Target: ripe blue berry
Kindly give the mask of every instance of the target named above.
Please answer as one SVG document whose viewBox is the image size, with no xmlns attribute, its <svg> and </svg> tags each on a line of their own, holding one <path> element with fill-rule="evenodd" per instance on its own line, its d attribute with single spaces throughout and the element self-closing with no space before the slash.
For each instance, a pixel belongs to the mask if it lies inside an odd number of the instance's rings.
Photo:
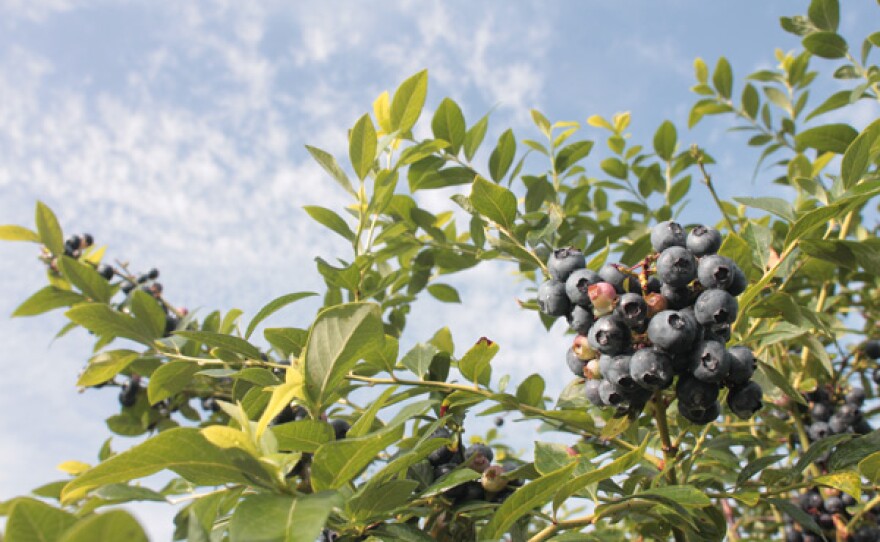
<svg viewBox="0 0 880 542">
<path fill-rule="evenodd" d="M 703 341 L 697 345 L 693 352 L 691 358 L 690 370 L 694 377 L 705 382 L 714 383 L 719 383 L 728 377 L 730 370 L 731 363 L 727 352 L 723 344 L 716 341 Z"/>
<path fill-rule="evenodd" d="M 576 304 L 567 318 L 570 328 L 579 334 L 586 335 L 594 322 L 594 318 L 592 313 L 590 310 L 579 305 Z"/>
<path fill-rule="evenodd" d="M 862 406 L 866 398 L 866 394 L 864 389 L 860 387 L 854 387 L 845 395 L 845 402 L 850 405 L 857 407 Z"/>
<path fill-rule="evenodd" d="M 762 390 L 759 384 L 753 381 L 741 387 L 731 389 L 727 399 L 727 404 L 731 411 L 738 417 L 742 419 L 750 419 L 762 406 Z"/>
<path fill-rule="evenodd" d="M 598 273 L 602 280 L 612 284 L 618 293 L 622 294 L 628 291 L 639 291 L 640 287 L 636 278 L 623 273 L 614 263 L 607 263 L 600 268 Z"/>
<path fill-rule="evenodd" d="M 590 403 L 596 406 L 608 406 L 602 401 L 599 390 L 602 380 L 587 380 L 585 384 L 585 394 Z"/>
<path fill-rule="evenodd" d="M 735 276 L 736 264 L 728 258 L 718 255 L 710 255 L 701 258 L 697 268 L 697 275 L 701 284 L 707 289 L 726 289 L 733 284 Z"/>
<path fill-rule="evenodd" d="M 686 240 L 684 231 L 680 224 L 672 221 L 665 221 L 659 223 L 653 227 L 650 236 L 651 243 L 653 248 L 656 252 L 661 252 L 672 246 L 686 247 Z"/>
<path fill-rule="evenodd" d="M 824 507 L 826 511 L 832 514 L 835 514 L 843 512 L 845 507 L 841 498 L 837 496 L 831 496 L 826 498 L 824 502 Z"/>
<path fill-rule="evenodd" d="M 702 225 L 698 225 L 689 232 L 686 239 L 686 246 L 695 256 L 699 257 L 714 254 L 719 250 L 722 242 L 721 235 L 716 229 Z"/>
<path fill-rule="evenodd" d="M 609 406 L 619 406 L 619 405 L 628 407 L 629 403 L 626 395 L 626 391 L 616 386 L 611 382 L 603 378 L 600 383 L 599 388 L 599 393 L 602 403 Z"/>
<path fill-rule="evenodd" d="M 820 440 L 828 436 L 832 433 L 831 429 L 828 423 L 819 421 L 811 424 L 808 429 L 808 434 L 811 440 L 816 441 Z"/>
<path fill-rule="evenodd" d="M 491 448 L 484 444 L 473 444 L 466 449 L 464 456 L 468 466 L 474 470 L 481 473 L 485 471 L 490 466 L 492 461 L 494 458 L 494 454 Z"/>
<path fill-rule="evenodd" d="M 345 438 L 348 432 L 351 427 L 347 421 L 340 419 L 334 419 L 330 423 L 334 430 L 335 440 L 341 440 Z"/>
<path fill-rule="evenodd" d="M 644 389 L 655 390 L 667 388 L 672 382 L 674 375 L 672 360 L 669 354 L 656 347 L 651 347 L 638 350 L 630 358 L 630 373 L 635 382 Z"/>
<path fill-rule="evenodd" d="M 740 345 L 729 348 L 728 353 L 731 361 L 730 372 L 727 378 L 727 382 L 728 386 L 738 386 L 743 385 L 749 381 L 754 373 L 757 363 L 751 350 L 745 346 Z"/>
<path fill-rule="evenodd" d="M 811 421 L 815 422 L 820 421 L 827 422 L 831 417 L 833 413 L 832 409 L 830 405 L 826 403 L 815 403 L 812 407 L 810 411 Z"/>
<path fill-rule="evenodd" d="M 677 311 L 666 310 L 659 313 L 652 318 L 648 326 L 647 333 L 649 338 L 654 345 L 658 346 L 671 353 L 679 353 L 683 352 L 691 347 L 697 332 L 696 328 L 690 319 L 682 315 Z"/>
<path fill-rule="evenodd" d="M 586 264 L 585 257 L 581 251 L 572 247 L 565 247 L 553 251 L 547 263 L 547 267 L 550 274 L 553 279 L 561 282 L 565 282 L 571 273 L 578 269 L 584 268 Z"/>
<path fill-rule="evenodd" d="M 570 303 L 565 291 L 565 284 L 556 280 L 549 280 L 541 284 L 538 289 L 537 301 L 540 311 L 550 316 L 557 317 L 567 315 L 570 309 Z"/>
<path fill-rule="evenodd" d="M 589 331 L 588 340 L 591 347 L 595 350 L 603 354 L 612 355 L 617 355 L 623 353 L 630 344 L 631 335 L 630 331 L 621 319 L 613 315 L 609 315 L 598 318 Z"/>
<path fill-rule="evenodd" d="M 619 388 L 625 390 L 634 390 L 637 385 L 630 372 L 630 365 L 631 357 L 627 355 L 617 355 L 612 357 L 610 363 L 606 363 L 606 368 L 602 370 L 602 377 L 614 384 Z"/>
<path fill-rule="evenodd" d="M 103 277 L 104 279 L 108 281 L 112 279 L 114 275 L 114 271 L 113 267 L 105 264 L 101 264 L 96 269 L 99 275 Z"/>
<path fill-rule="evenodd" d="M 726 291 L 718 289 L 710 289 L 701 293 L 694 304 L 694 309 L 697 320 L 700 324 L 705 325 L 732 323 L 736 320 L 738 308 L 738 304 L 735 298 Z"/>
<path fill-rule="evenodd" d="M 697 277 L 697 263 L 692 253 L 685 248 L 678 246 L 673 246 L 664 250 L 657 259 L 656 266 L 657 276 L 663 283 L 672 286 L 685 286 Z"/>
<path fill-rule="evenodd" d="M 676 386 L 676 393 L 680 404 L 692 410 L 697 409 L 706 409 L 716 402 L 721 387 L 716 384 L 704 382 L 686 374 L 680 376 Z"/>
<path fill-rule="evenodd" d="M 726 289 L 732 296 L 737 296 L 744 292 L 748 285 L 747 279 L 743 271 L 738 266 L 734 268 L 734 278 L 731 284 Z"/>
<path fill-rule="evenodd" d="M 566 354 L 566 362 L 568 367 L 572 373 L 579 377 L 584 378 L 584 369 L 586 361 L 580 359 L 576 354 L 573 349 L 569 348 Z"/>
<path fill-rule="evenodd" d="M 693 300 L 693 294 L 691 290 L 687 285 L 681 286 L 673 286 L 667 283 L 663 283 L 659 292 L 666 300 L 668 309 L 678 310 L 683 309 L 691 304 Z"/>
<path fill-rule="evenodd" d="M 585 268 L 574 270 L 565 281 L 565 291 L 571 303 L 575 305 L 580 305 L 586 307 L 590 307 L 590 300 L 588 294 L 588 286 L 603 281 L 595 271 Z"/>
<path fill-rule="evenodd" d="M 632 330 L 639 333 L 644 332 L 647 326 L 648 316 L 648 308 L 647 304 L 642 296 L 636 293 L 628 293 L 621 295 L 614 313 L 622 319 L 626 326 Z"/>
<path fill-rule="evenodd" d="M 714 402 L 706 408 L 688 407 L 690 406 L 679 404 L 679 413 L 685 418 L 694 424 L 703 425 L 707 424 L 715 420 L 720 414 L 720 405 L 716 402 Z"/>
<path fill-rule="evenodd" d="M 859 347 L 864 354 L 864 355 L 871 359 L 877 360 L 880 356 L 880 340 L 875 339 L 866 341 Z"/>
</svg>

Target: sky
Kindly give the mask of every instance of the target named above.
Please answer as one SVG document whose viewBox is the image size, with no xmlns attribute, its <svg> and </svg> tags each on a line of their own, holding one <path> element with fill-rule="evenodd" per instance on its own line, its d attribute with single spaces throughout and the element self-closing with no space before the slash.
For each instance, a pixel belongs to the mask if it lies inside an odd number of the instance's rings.
<svg viewBox="0 0 880 542">
<path fill-rule="evenodd" d="M 536 107 L 554 122 L 632 111 L 632 140 L 649 145 L 655 128 L 666 118 L 677 124 L 681 145 L 699 142 L 719 161 L 712 171 L 721 198 L 770 192 L 768 171 L 751 180 L 757 154 L 731 128 L 729 119 L 707 120 L 692 131 L 686 130 L 695 56 L 711 65 L 724 54 L 732 63 L 738 88 L 747 73 L 776 65 L 773 49 L 796 49 L 797 39 L 778 28 L 778 16 L 806 12 L 807 1 L 705 2 L 694 0 L 607 2 L 498 2 L 397 0 L 379 3 L 326 1 L 278 2 L 203 1 L 199 2 L 0 0 L 0 222 L 32 227 L 34 203 L 39 199 L 53 208 L 68 233 L 90 232 L 111 258 L 130 262 L 135 271 L 158 267 L 167 297 L 178 305 L 207 312 L 239 307 L 249 319 L 265 302 L 292 291 L 323 291 L 313 258 L 347 257 L 351 248 L 312 221 L 301 207 L 316 204 L 339 210 L 348 203 L 347 196 L 309 157 L 303 145 L 319 146 L 342 159 L 347 155 L 346 132 L 383 90 L 392 90 L 410 74 L 427 67 L 430 79 L 423 126 L 444 96 L 459 102 L 470 124 L 492 109 L 487 146 L 508 126 L 522 137 L 538 138 L 527 111 Z M 52 342 L 65 321 L 59 312 L 39 318 L 11 319 L 6 316 L 45 281 L 35 245 L 0 243 L 0 368 L 0 501 L 64 476 L 54 467 L 68 458 L 92 462 L 108 433 L 103 420 L 119 409 L 114 389 L 79 391 L 73 386 L 91 351 L 90 335 L 80 330 Z M 491 263 L 445 280 L 462 292 L 463 304 L 444 305 L 423 295 L 413 308 L 403 350 L 449 325 L 460 355 L 481 335 L 501 344 L 494 372 L 512 374 L 515 383 L 536 370 L 548 381 L 548 395 L 555 396 L 570 378 L 564 365 L 564 324 L 545 332 L 535 314 L 518 309 L 514 299 L 528 297 L 527 284 L 517 280 L 510 265 Z M 847 0 L 842 14 L 841 33 L 861 39 L 879 19 L 876 1 Z M 171 539 L 170 506 L 139 505 L 132 508 L 155 540 Z M 273 316 L 269 326 L 307 326 L 319 305 L 306 300 Z M 698 185 L 687 221 L 717 222 L 719 218 Z M 452 209 L 448 190 L 418 194 L 420 204 L 431 210 Z M 863 126 L 878 115 L 877 108 L 861 107 L 835 120 Z M 133 441 L 115 436 L 114 448 L 126 449 Z M 514 442 L 516 428 L 508 423 L 505 436 Z M 588 128 L 584 137 L 601 138 L 599 130 Z M 833 65 L 817 58 L 816 67 Z"/>
</svg>

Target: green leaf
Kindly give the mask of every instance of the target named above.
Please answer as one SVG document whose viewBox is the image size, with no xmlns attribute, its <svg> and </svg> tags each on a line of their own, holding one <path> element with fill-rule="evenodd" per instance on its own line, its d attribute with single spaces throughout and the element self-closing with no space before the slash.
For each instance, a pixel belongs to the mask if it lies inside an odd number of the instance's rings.
<svg viewBox="0 0 880 542">
<path fill-rule="evenodd" d="M 725 57 L 720 57 L 717 62 L 712 78 L 714 87 L 722 97 L 730 99 L 732 92 L 733 80 L 733 76 L 730 64 Z"/>
<path fill-rule="evenodd" d="M 333 490 L 310 495 L 300 494 L 295 496 L 268 494 L 258 494 L 245 496 L 234 512 L 229 524 L 229 542 L 312 542 L 318 538 L 332 509 L 341 506 L 342 500 L 339 494 Z"/>
<path fill-rule="evenodd" d="M 489 159 L 489 170 L 491 178 L 497 183 L 501 181 L 508 171 L 514 159 L 516 151 L 516 139 L 511 129 L 506 129 L 500 136 L 496 146 L 492 152 Z"/>
<path fill-rule="evenodd" d="M 360 180 L 363 180 L 369 172 L 376 156 L 377 148 L 377 137 L 375 129 L 369 114 L 364 114 L 356 123 L 351 132 L 349 146 L 349 156 L 353 167 Z"/>
<path fill-rule="evenodd" d="M 472 186 L 472 190 L 469 199 L 474 208 L 485 217 L 495 222 L 508 231 L 512 231 L 517 209 L 516 197 L 511 191 L 499 185 L 489 181 L 481 177 L 477 177 Z"/>
<path fill-rule="evenodd" d="M 796 142 L 798 147 L 803 147 L 814 148 L 820 152 L 833 152 L 839 154 L 844 154 L 848 147 L 858 135 L 858 132 L 848 124 L 827 124 L 809 129 L 802 132 L 796 136 Z"/>
<path fill-rule="evenodd" d="M 801 404 L 806 405 L 806 403 L 801 393 L 796 390 L 786 377 L 770 365 L 757 359 L 758 368 L 767 378 L 792 400 Z"/>
<path fill-rule="evenodd" d="M 457 290 L 453 287 L 449 285 L 440 283 L 433 283 L 427 286 L 428 292 L 435 298 L 440 301 L 447 303 L 461 303 L 461 299 Z"/>
<path fill-rule="evenodd" d="M 647 444 L 647 438 L 639 448 L 630 451 L 604 466 L 586 473 L 574 477 L 561 483 L 553 499 L 553 508 L 557 509 L 572 495 L 588 486 L 605 480 L 622 473 L 636 465 L 642 460 Z"/>
<path fill-rule="evenodd" d="M 355 235 L 345 220 L 332 210 L 319 206 L 304 206 L 303 209 L 317 222 L 351 242 L 355 242 Z"/>
<path fill-rule="evenodd" d="M 271 426 L 271 430 L 275 436 L 280 450 L 308 453 L 314 453 L 321 445 L 335 440 L 335 434 L 333 428 L 327 423 L 315 420 L 308 419 Z"/>
<path fill-rule="evenodd" d="M 79 387 L 86 387 L 101 384 L 111 379 L 139 357 L 138 353 L 128 350 L 115 350 L 100 353 L 93 357 L 84 371 L 79 378 L 76 385 Z"/>
<path fill-rule="evenodd" d="M 457 103 L 448 98 L 444 98 L 436 109 L 431 126 L 435 138 L 447 141 L 450 145 L 449 151 L 453 154 L 457 155 L 465 141 L 466 131 L 466 126 L 463 114 Z"/>
<path fill-rule="evenodd" d="M 815 109 L 806 116 L 805 121 L 808 121 L 817 116 L 840 108 L 849 105 L 851 92 L 850 90 L 842 90 L 833 94 Z"/>
<path fill-rule="evenodd" d="M 73 322 L 103 337 L 119 337 L 128 339 L 148 345 L 152 345 L 152 338 L 147 334 L 133 317 L 114 310 L 105 304 L 86 303 L 75 306 L 64 314 Z"/>
<path fill-rule="evenodd" d="M 865 458 L 858 463 L 858 471 L 873 484 L 876 485 L 880 484 L 880 451 L 878 451 Z M 849 493 L 858 500 L 859 499 L 859 495 L 853 493 Z M 857 481 L 856 488 L 861 488 Z"/>
<path fill-rule="evenodd" d="M 9 241 L 22 241 L 40 243 L 40 237 L 36 232 L 24 227 L 16 225 L 0 225 L 0 240 Z"/>
<path fill-rule="evenodd" d="M 527 514 L 535 508 L 541 506 L 547 502 L 564 482 L 569 479 L 577 464 L 574 462 L 558 470 L 539 478 L 520 488 L 507 498 L 491 517 L 489 521 L 481 530 L 479 534 L 479 540 L 497 540 L 520 518 Z"/>
<path fill-rule="evenodd" d="M 767 499 L 767 503 L 770 504 L 808 530 L 822 537 L 822 532 L 814 519 L 799 507 L 786 500 L 780 499 Z"/>
<path fill-rule="evenodd" d="M 810 33 L 801 40 L 804 48 L 817 56 L 828 59 L 833 59 L 842 58 L 846 56 L 848 49 L 847 41 L 841 36 L 834 32 L 824 31 Z"/>
<path fill-rule="evenodd" d="M 59 256 L 64 253 L 64 243 L 62 230 L 55 215 L 51 209 L 39 200 L 36 205 L 35 216 L 36 227 L 39 234 L 40 240 L 54 255 Z"/>
<path fill-rule="evenodd" d="M 477 150 L 481 144 L 485 136 L 488 126 L 488 115 L 485 115 L 467 131 L 464 141 L 464 147 L 465 155 L 468 160 L 472 160 Z"/>
<path fill-rule="evenodd" d="M 574 142 L 562 148 L 555 157 L 554 162 L 557 173 L 563 173 L 576 163 L 587 156 L 594 145 L 592 141 L 585 140 Z"/>
<path fill-rule="evenodd" d="M 735 197 L 734 200 L 744 205 L 769 212 L 779 217 L 788 222 L 794 222 L 796 218 L 794 209 L 790 202 L 781 198 L 771 197 L 760 197 L 756 198 L 750 197 Z"/>
<path fill-rule="evenodd" d="M 713 505 L 711 500 L 700 490 L 692 486 L 666 486 L 664 487 L 654 488 L 632 495 L 635 497 L 656 496 L 671 500 L 685 507 L 692 507 L 701 508 Z"/>
<path fill-rule="evenodd" d="M 741 98 L 743 108 L 749 117 L 755 119 L 758 113 L 760 105 L 760 98 L 756 89 L 752 84 L 746 84 L 743 89 L 742 96 L 742 100 Z"/>
<path fill-rule="evenodd" d="M 445 475 L 437 480 L 420 494 L 420 498 L 425 498 L 441 494 L 447 490 L 465 483 L 480 479 L 480 474 L 469 468 L 459 468 Z"/>
<path fill-rule="evenodd" d="M 362 437 L 329 442 L 320 446 L 315 453 L 312 468 L 312 486 L 317 491 L 340 488 L 354 478 L 372 462 L 380 452 L 397 441 L 402 435 L 402 424 L 388 426 L 381 431 Z"/>
<path fill-rule="evenodd" d="M 829 471 L 834 472 L 842 470 L 856 465 L 864 459 L 877 451 L 880 447 L 880 431 L 873 431 L 872 433 L 856 438 L 837 447 L 829 459 L 828 464 Z"/>
<path fill-rule="evenodd" d="M 833 32 L 837 30 L 839 22 L 839 5 L 838 0 L 812 0 L 808 9 L 808 16 L 810 21 L 819 29 Z"/>
<path fill-rule="evenodd" d="M 319 295 L 314 292 L 295 292 L 278 297 L 264 306 L 259 311 L 249 324 L 245 334 L 245 339 L 249 339 L 258 325 L 264 320 L 279 310 L 288 305 L 301 299 Z"/>
<path fill-rule="evenodd" d="M 147 390 L 148 392 L 148 399 L 151 405 L 155 404 L 182 391 L 188 387 L 193 376 L 202 369 L 197 363 L 182 361 L 171 361 L 163 364 L 150 376 Z"/>
<path fill-rule="evenodd" d="M 541 474 L 545 475 L 564 467 L 575 460 L 575 457 L 569 454 L 569 447 L 563 444 L 555 443 L 535 442 L 534 461 L 535 470 Z"/>
<path fill-rule="evenodd" d="M 537 374 L 531 374 L 517 387 L 516 394 L 517 399 L 521 402 L 533 406 L 541 406 L 545 389 L 545 383 L 543 378 Z"/>
<path fill-rule="evenodd" d="M 614 157 L 610 157 L 603 160 L 600 164 L 602 170 L 613 177 L 622 180 L 627 178 L 628 169 L 625 163 Z"/>
<path fill-rule="evenodd" d="M 372 303 L 351 303 L 328 308 L 321 311 L 311 329 L 305 349 L 305 393 L 317 405 L 324 405 L 359 359 L 380 348 L 384 339 L 384 331 L 379 306 Z"/>
<path fill-rule="evenodd" d="M 838 489 L 854 497 L 857 501 L 861 500 L 861 479 L 858 473 L 850 471 L 844 472 L 836 472 L 825 475 L 819 476 L 813 479 L 816 484 Z M 875 460 L 880 460 L 880 453 L 872 455 L 878 456 Z M 861 462 L 859 468 L 861 472 Z"/>
<path fill-rule="evenodd" d="M 175 331 L 176 335 L 201 343 L 210 347 L 221 348 L 243 356 L 249 359 L 261 360 L 261 353 L 259 349 L 244 339 L 226 334 L 207 331 Z"/>
<path fill-rule="evenodd" d="M 391 129 L 402 133 L 407 132 L 414 126 L 420 115 L 426 98 L 428 79 L 427 70 L 422 70 L 405 80 L 395 91 L 391 104 Z"/>
<path fill-rule="evenodd" d="M 492 359 L 497 353 L 499 349 L 499 345 L 484 337 L 466 352 L 459 362 L 459 369 L 463 376 L 471 382 L 488 385 L 491 375 L 490 363 Z"/>
<path fill-rule="evenodd" d="M 135 501 L 168 502 L 167 498 L 163 494 L 148 488 L 139 486 L 133 486 L 125 484 L 109 484 L 99 488 L 92 494 L 98 498 L 115 503 L 119 503 Z"/>
<path fill-rule="evenodd" d="M 332 178 L 350 194 L 356 198 L 358 197 L 350 181 L 345 173 L 332 155 L 318 148 L 307 145 L 305 147 L 312 156 Z"/>
<path fill-rule="evenodd" d="M 90 515 L 78 522 L 66 532 L 59 542 L 88 542 L 116 540 L 130 542 L 148 542 L 148 538 L 143 528 L 131 514 L 124 510 L 111 510 L 100 514 Z"/>
<path fill-rule="evenodd" d="M 62 502 L 69 503 L 84 497 L 89 490 L 108 484 L 125 482 L 150 475 L 168 468 L 196 485 L 219 485 L 234 483 L 272 487 L 272 478 L 254 457 L 237 448 L 220 448 L 210 443 L 198 429 L 181 427 L 166 430 L 133 447 L 110 458 L 82 474 L 70 482 L 62 491 Z"/>
<path fill-rule="evenodd" d="M 708 80 L 708 68 L 704 60 L 698 57 L 694 61 L 695 76 L 698 82 L 702 83 L 706 83 Z"/>
<path fill-rule="evenodd" d="M 408 352 L 404 356 L 401 360 L 401 364 L 422 379 L 427 373 L 434 357 L 439 351 L 434 345 L 427 343 L 418 343 Z"/>
<path fill-rule="evenodd" d="M 112 288 L 108 281 L 99 275 L 94 267 L 80 262 L 67 256 L 61 255 L 58 260 L 59 267 L 64 276 L 87 297 L 91 300 L 103 303 L 107 303 L 112 295 Z"/>
<path fill-rule="evenodd" d="M 776 463 L 780 460 L 785 458 L 787 456 L 780 454 L 776 454 L 759 457 L 750 462 L 744 467 L 740 471 L 737 477 L 736 485 L 740 486 L 750 479 L 754 475 L 762 471 L 766 468 Z"/>
<path fill-rule="evenodd" d="M 362 490 L 352 497 L 346 506 L 349 516 L 358 522 L 366 522 L 372 519 L 381 519 L 389 513 L 411 501 L 413 496 L 413 492 L 419 484 L 416 480 L 402 479 L 395 479 L 382 484 L 363 486 Z"/>
<path fill-rule="evenodd" d="M 33 316 L 42 314 L 51 310 L 62 307 L 68 307 L 86 301 L 84 297 L 78 293 L 62 289 L 49 285 L 36 292 L 15 309 L 11 316 L 14 317 Z"/>
<path fill-rule="evenodd" d="M 653 143 L 656 154 L 663 160 L 668 162 L 672 160 L 677 142 L 677 132 L 675 127 L 670 121 L 666 120 L 660 125 L 655 133 Z"/>
<path fill-rule="evenodd" d="M 844 188 L 849 188 L 855 185 L 861 178 L 875 158 L 880 149 L 876 144 L 880 138 L 880 120 L 876 120 L 864 129 L 848 146 L 843 157 L 841 167 L 841 176 Z"/>
<path fill-rule="evenodd" d="M 44 503 L 35 499 L 20 497 L 14 500 L 7 519 L 4 541 L 9 542 L 53 542 L 59 540 L 65 531 L 71 527 L 77 521 L 74 515 Z"/>
<path fill-rule="evenodd" d="M 266 328 L 263 333 L 265 338 L 274 347 L 281 351 L 285 357 L 291 355 L 298 357 L 307 340 L 308 333 L 306 330 L 298 328 Z"/>
<path fill-rule="evenodd" d="M 141 328 L 144 333 L 152 338 L 158 338 L 164 335 L 166 324 L 166 313 L 164 308 L 160 306 L 159 301 L 151 295 L 137 288 L 132 294 L 131 299 L 131 311 L 135 318 L 136 322 Z"/>
</svg>

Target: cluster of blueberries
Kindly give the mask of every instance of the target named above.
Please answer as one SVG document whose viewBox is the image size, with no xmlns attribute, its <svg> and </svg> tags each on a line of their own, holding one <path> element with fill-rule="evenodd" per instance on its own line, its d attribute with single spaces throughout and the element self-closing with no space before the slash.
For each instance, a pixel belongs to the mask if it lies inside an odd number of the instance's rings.
<svg viewBox="0 0 880 542">
<path fill-rule="evenodd" d="M 547 264 L 551 279 L 539 286 L 537 302 L 542 312 L 553 317 L 565 317 L 577 336 L 567 354 L 568 367 L 579 377 L 586 377 L 586 396 L 594 406 L 614 407 L 618 416 L 640 412 L 655 391 L 671 387 L 675 376 L 679 413 L 694 424 L 706 424 L 720 416 L 720 406 L 717 400 L 722 385 L 729 387 L 727 406 L 740 418 L 747 419 L 762 407 L 762 389 L 751 378 L 757 365 L 751 350 L 744 346 L 726 347 L 738 309 L 737 296 L 745 290 L 747 283 L 744 273 L 732 260 L 717 254 L 723 240 L 716 229 L 699 225 L 686 232 L 677 222 L 665 221 L 652 228 L 650 239 L 655 252 L 631 270 L 620 264 L 606 264 L 597 272 L 587 268 L 584 255 L 574 247 L 554 250 Z"/>
<path fill-rule="evenodd" d="M 873 430 L 871 426 L 863 416 L 861 409 L 866 399 L 866 392 L 860 387 L 852 387 L 844 393 L 841 389 L 836 391 L 828 387 L 818 387 L 815 391 L 804 394 L 808 404 L 808 409 L 806 413 L 807 433 L 810 441 L 817 441 L 834 434 L 853 433 L 863 435 L 869 433 Z"/>
<path fill-rule="evenodd" d="M 857 500 L 848 494 L 835 490 L 828 490 L 824 498 L 819 489 L 813 488 L 799 495 L 797 503 L 804 512 L 811 516 L 820 528 L 826 532 L 827 536 L 821 536 L 815 533 L 801 531 L 790 519 L 785 530 L 786 542 L 822 542 L 826 540 L 840 540 L 835 535 L 836 529 L 835 518 L 844 525 L 853 517 L 846 509 L 855 505 Z M 876 507 L 862 516 L 864 522 L 850 535 L 843 539 L 849 542 L 877 542 L 880 538 L 880 507 Z"/>
<path fill-rule="evenodd" d="M 460 436 L 456 436 L 455 444 L 443 446 L 431 453 L 427 458 L 434 470 L 433 477 L 435 481 L 463 465 L 481 474 L 481 481 L 471 481 L 446 490 L 443 495 L 456 505 L 469 501 L 502 502 L 522 484 L 522 480 L 508 479 L 504 476 L 505 467 L 492 464 L 494 454 L 491 448 L 484 444 L 474 444 L 463 450 L 460 441 Z M 452 434 L 447 428 L 440 428 L 431 435 L 432 438 L 451 438 Z"/>
</svg>

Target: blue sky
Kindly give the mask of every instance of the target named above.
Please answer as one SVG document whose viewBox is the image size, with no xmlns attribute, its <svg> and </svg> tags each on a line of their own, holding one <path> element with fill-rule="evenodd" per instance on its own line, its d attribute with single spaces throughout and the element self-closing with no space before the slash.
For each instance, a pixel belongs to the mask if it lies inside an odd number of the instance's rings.
<svg viewBox="0 0 880 542">
<path fill-rule="evenodd" d="M 557 2 L 390 1 L 386 2 L 136 2 L 0 0 L 0 223 L 32 224 L 35 200 L 48 203 L 71 232 L 91 232 L 112 258 L 130 261 L 136 271 L 158 266 L 169 299 L 188 308 L 242 308 L 250 317 L 268 300 L 292 291 L 322 289 L 313 258 L 349 255 L 343 243 L 325 233 L 302 210 L 303 205 L 318 204 L 337 209 L 347 203 L 345 194 L 307 157 L 305 143 L 345 156 L 347 130 L 380 93 L 422 68 L 429 69 L 430 85 L 424 120 L 445 95 L 457 100 L 471 123 L 495 106 L 487 142 L 511 125 L 521 137 L 536 137 L 527 110 L 537 107 L 552 120 L 584 120 L 591 115 L 631 111 L 633 140 L 649 143 L 655 127 L 666 118 L 678 124 L 681 144 L 700 143 L 719 160 L 713 174 L 723 198 L 769 191 L 766 174 L 751 182 L 755 154 L 724 120 L 712 120 L 685 132 L 694 57 L 703 56 L 711 66 L 722 53 L 730 59 L 739 83 L 754 69 L 775 66 L 774 49 L 793 50 L 798 42 L 778 28 L 778 17 L 806 11 L 807 1 L 701 2 L 697 1 Z M 51 343 L 64 319 L 55 314 L 37 319 L 0 319 L 0 413 L 0 500 L 62 476 L 54 467 L 68 458 L 92 462 L 106 434 L 103 420 L 118 408 L 114 390 L 79 392 L 72 386 L 90 351 L 89 336 L 81 331 Z M 526 296 L 526 289 L 504 265 L 488 265 L 453 278 L 465 303 L 449 306 L 425 299 L 415 306 L 404 346 L 429 338 L 438 327 L 450 325 L 460 352 L 482 334 L 502 344 L 495 373 L 512 372 L 515 381 L 536 370 L 548 379 L 548 393 L 557 393 L 568 379 L 562 360 L 563 325 L 545 333 L 534 314 L 518 311 L 513 298 Z M 44 281 L 34 246 L 5 244 L 0 245 L 0 315 L 7 315 Z M 879 18 L 875 1 L 846 0 L 841 25 L 844 35 L 862 38 Z M 170 512 L 153 505 L 135 509 L 157 541 L 170 538 Z M 318 306 L 307 302 L 278 314 L 269 325 L 306 325 Z M 719 218 L 702 194 L 687 219 L 714 222 Z M 840 119 L 861 127 L 878 115 L 877 108 L 863 107 Z M 448 191 L 419 195 L 428 209 L 449 208 Z M 117 436 L 115 446 L 123 449 L 131 443 Z"/>
</svg>

